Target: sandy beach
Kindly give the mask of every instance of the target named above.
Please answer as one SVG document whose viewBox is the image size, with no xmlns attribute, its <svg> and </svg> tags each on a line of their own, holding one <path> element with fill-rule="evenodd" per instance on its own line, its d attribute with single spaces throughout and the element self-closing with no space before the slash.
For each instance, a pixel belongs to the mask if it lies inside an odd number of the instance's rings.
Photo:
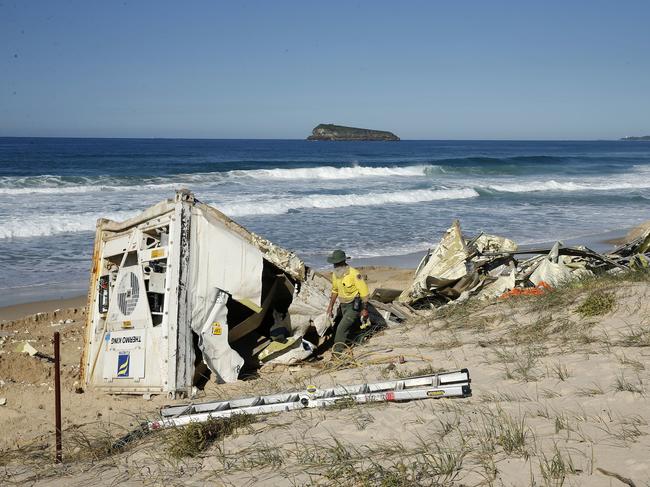
<svg viewBox="0 0 650 487">
<path fill-rule="evenodd" d="M 1 397 L 7 400 L 0 413 L 4 433 L 0 439 L 3 482 L 57 485 L 65 475 L 67 485 L 110 484 L 200 485 L 208 481 L 226 485 L 260 485 L 333 484 L 344 475 L 352 485 L 374 485 L 392 476 L 411 485 L 574 485 L 607 486 L 623 485 L 617 476 L 643 485 L 650 476 L 650 419 L 647 387 L 650 379 L 648 277 L 596 278 L 540 296 L 468 304 L 442 311 L 422 312 L 415 320 L 380 332 L 354 350 L 354 359 L 348 363 L 333 361 L 326 352 L 322 360 L 289 367 L 263 367 L 257 378 L 224 385 L 210 383 L 197 399 L 237 397 L 301 389 L 312 383 L 322 387 L 382 380 L 467 367 L 472 375 L 472 398 L 354 406 L 332 410 L 301 411 L 260 417 L 194 457 L 173 458 L 174 430 L 148 436 L 121 452 L 107 452 L 106 446 L 145 419 L 155 418 L 159 407 L 170 402 L 160 395 L 146 401 L 139 397 L 113 396 L 76 390 L 85 313 L 83 297 L 2 308 L 0 327 Z M 53 469 L 53 383 L 51 363 L 15 351 L 16 345 L 26 341 L 44 354 L 52 355 L 51 337 L 54 330 L 61 332 L 65 464 Z M 383 266 L 360 266 L 371 287 L 405 288 L 412 277 L 412 269 Z M 577 310 L 591 294 L 604 292 L 614 296 L 615 305 L 601 314 L 586 317 Z"/>
<path fill-rule="evenodd" d="M 38 2 L 0 2 L 0 273 L 0 486 L 473 487 L 650 487 L 650 55 L 650 2 L 626 2 L 365 2 Z"/>
</svg>

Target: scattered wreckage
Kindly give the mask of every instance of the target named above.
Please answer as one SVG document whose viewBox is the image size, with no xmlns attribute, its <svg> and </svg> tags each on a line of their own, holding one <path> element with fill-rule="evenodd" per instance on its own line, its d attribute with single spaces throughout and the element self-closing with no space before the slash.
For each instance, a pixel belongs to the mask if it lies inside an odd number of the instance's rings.
<svg viewBox="0 0 650 487">
<path fill-rule="evenodd" d="M 427 253 L 417 268 L 412 284 L 396 298 L 396 302 L 401 303 L 410 311 L 438 307 L 471 299 L 491 299 L 512 294 L 538 294 L 547 289 L 556 287 L 567 281 L 605 272 L 615 273 L 630 269 L 647 268 L 650 260 L 650 232 L 608 254 L 600 254 L 584 246 L 566 247 L 559 241 L 550 248 L 519 248 L 515 242 L 506 238 L 482 233 L 471 239 L 464 238 L 458 221 L 454 221 L 437 246 Z"/>
<path fill-rule="evenodd" d="M 87 306 L 88 311 L 81 365 L 81 382 L 84 386 L 111 393 L 191 395 L 195 386 L 201 388 L 212 374 L 220 382 L 236 381 L 244 367 L 253 369 L 263 363 L 292 364 L 311 356 L 331 324 L 326 314 L 330 291 L 329 280 L 309 268 L 294 254 L 247 230 L 217 210 L 199 201 L 188 190 L 181 190 L 171 199 L 160 202 L 134 218 L 121 222 L 100 219 L 97 224 Z M 384 324 L 382 316 L 373 308 L 372 323 Z"/>
<path fill-rule="evenodd" d="M 332 324 L 326 313 L 331 287 L 328 279 L 307 267 L 296 255 L 245 229 L 222 213 L 196 199 L 190 191 L 180 189 L 173 199 L 164 200 L 123 223 L 100 218 L 97 224 L 87 306 L 87 316 L 81 365 L 81 385 L 110 393 L 143 394 L 192 395 L 196 387 L 202 388 L 212 375 L 219 383 L 236 381 L 244 369 L 253 370 L 264 363 L 290 365 L 309 358 L 324 341 Z M 413 281 L 406 290 L 376 289 L 370 297 L 370 329 L 394 326 L 416 315 L 419 311 L 469 299 L 493 299 L 515 290 L 557 286 L 563 281 L 602 271 L 612 272 L 637 266 L 648 267 L 650 233 L 604 256 L 584 247 L 565 247 L 558 243 L 550 249 L 519 249 L 516 243 L 506 238 L 483 234 L 466 240 L 456 220 L 437 246 L 428 252 L 416 270 Z"/>
</svg>

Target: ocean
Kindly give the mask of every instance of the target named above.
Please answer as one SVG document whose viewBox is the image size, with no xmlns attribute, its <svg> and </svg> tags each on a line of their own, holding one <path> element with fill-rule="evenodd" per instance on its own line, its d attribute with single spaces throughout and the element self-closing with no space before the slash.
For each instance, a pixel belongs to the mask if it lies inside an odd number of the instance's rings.
<svg viewBox="0 0 650 487">
<path fill-rule="evenodd" d="M 101 217 L 124 220 L 162 199 L 172 197 L 176 188 L 190 188 L 200 200 L 215 206 L 251 230 L 298 253 L 310 266 L 323 266 L 327 252 L 340 247 L 356 258 L 407 254 L 425 249 L 436 243 L 456 217 L 468 235 L 481 231 L 507 236 L 523 244 L 575 238 L 628 228 L 650 218 L 650 143 L 615 141 L 411 141 L 389 142 L 312 142 L 293 140 L 74 139 L 70 138 L 0 138 L 0 305 L 80 295 L 86 290 L 96 220 Z"/>
</svg>

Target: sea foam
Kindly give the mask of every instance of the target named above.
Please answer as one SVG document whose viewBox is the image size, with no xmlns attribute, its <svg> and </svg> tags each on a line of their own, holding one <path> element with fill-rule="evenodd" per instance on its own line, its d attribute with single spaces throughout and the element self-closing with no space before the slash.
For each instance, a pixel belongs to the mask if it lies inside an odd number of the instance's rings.
<svg viewBox="0 0 650 487">
<path fill-rule="evenodd" d="M 181 174 L 153 177 L 88 176 L 81 178 L 72 178 L 55 175 L 46 175 L 23 177 L 0 177 L 0 194 L 12 195 L 35 194 L 64 194 L 131 191 L 142 189 L 151 190 L 173 188 L 191 185 L 207 185 L 227 183 L 231 181 L 250 179 L 257 180 L 350 180 L 360 178 L 421 177 L 436 171 L 436 166 L 412 165 L 414 166 L 388 167 L 353 166 L 345 167 L 323 166 L 310 168 L 233 170 L 229 171 Z"/>
<path fill-rule="evenodd" d="M 381 193 L 331 195 L 311 195 L 295 198 L 278 198 L 271 200 L 254 200 L 232 203 L 212 203 L 226 214 L 232 216 L 258 215 L 260 214 L 275 215 L 287 213 L 292 210 L 309 209 L 324 209 L 354 206 L 375 206 L 389 204 L 406 204 L 442 200 L 464 199 L 477 197 L 480 195 L 472 188 L 461 188 L 460 189 L 418 190 Z"/>
<path fill-rule="evenodd" d="M 0 223 L 0 239 L 5 239 L 23 237 L 28 237 L 47 236 L 64 233 L 88 231 L 94 231 L 98 218 L 105 218 L 118 221 L 122 221 L 132 217 L 138 213 L 137 211 L 119 211 L 110 213 L 53 214 L 45 215 L 36 215 L 25 218 L 10 218 L 6 219 Z"/>
<path fill-rule="evenodd" d="M 281 198 L 250 200 L 241 202 L 211 203 L 229 216 L 233 217 L 259 214 L 278 215 L 301 209 L 323 209 L 353 206 L 374 206 L 388 204 L 405 204 L 441 200 L 448 200 L 472 198 L 480 196 L 477 192 L 470 188 L 455 189 L 420 190 L 379 193 L 335 195 L 311 195 L 295 198 Z M 93 231 L 98 218 L 105 218 L 121 221 L 134 216 L 138 211 L 119 211 L 110 213 L 95 213 L 38 215 L 23 219 L 19 218 L 10 218 L 0 223 L 0 239 L 23 237 L 45 236 L 71 232 Z"/>
<path fill-rule="evenodd" d="M 293 168 L 287 169 L 283 168 L 250 170 L 244 171 L 230 171 L 229 175 L 247 177 L 258 179 L 292 180 L 297 179 L 326 179 L 330 180 L 345 179 L 353 179 L 362 177 L 371 178 L 396 177 L 413 177 L 424 176 L 428 166 L 418 165 L 413 166 L 391 167 L 378 167 L 362 166 L 340 167 L 326 166 L 307 168 Z"/>
<path fill-rule="evenodd" d="M 523 183 L 516 183 L 494 184 L 488 185 L 487 188 L 495 191 L 512 193 L 529 192 L 558 191 L 568 191 L 572 192 L 579 191 L 609 191 L 621 189 L 643 189 L 650 188 L 650 180 L 634 182 L 624 181 L 613 181 L 608 183 L 602 182 L 588 182 L 578 183 L 570 181 L 566 181 L 562 182 L 554 180 L 546 181 L 534 181 Z"/>
</svg>

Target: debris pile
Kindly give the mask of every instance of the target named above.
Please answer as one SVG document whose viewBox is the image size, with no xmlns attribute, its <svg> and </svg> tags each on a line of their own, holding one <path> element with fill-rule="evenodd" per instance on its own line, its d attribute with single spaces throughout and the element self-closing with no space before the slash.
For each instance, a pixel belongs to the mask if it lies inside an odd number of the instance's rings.
<svg viewBox="0 0 650 487">
<path fill-rule="evenodd" d="M 412 284 L 397 297 L 396 301 L 412 309 L 422 309 L 439 307 L 452 302 L 458 303 L 471 299 L 489 299 L 514 295 L 531 295 L 540 294 L 565 282 L 604 272 L 615 273 L 633 269 L 647 269 L 650 261 L 650 231 L 609 254 L 600 254 L 584 246 L 566 247 L 559 241 L 550 248 L 534 248 L 520 249 L 515 242 L 506 238 L 482 233 L 470 240 L 463 236 L 459 221 L 454 221 L 437 246 L 427 253 L 416 270 Z"/>
</svg>

